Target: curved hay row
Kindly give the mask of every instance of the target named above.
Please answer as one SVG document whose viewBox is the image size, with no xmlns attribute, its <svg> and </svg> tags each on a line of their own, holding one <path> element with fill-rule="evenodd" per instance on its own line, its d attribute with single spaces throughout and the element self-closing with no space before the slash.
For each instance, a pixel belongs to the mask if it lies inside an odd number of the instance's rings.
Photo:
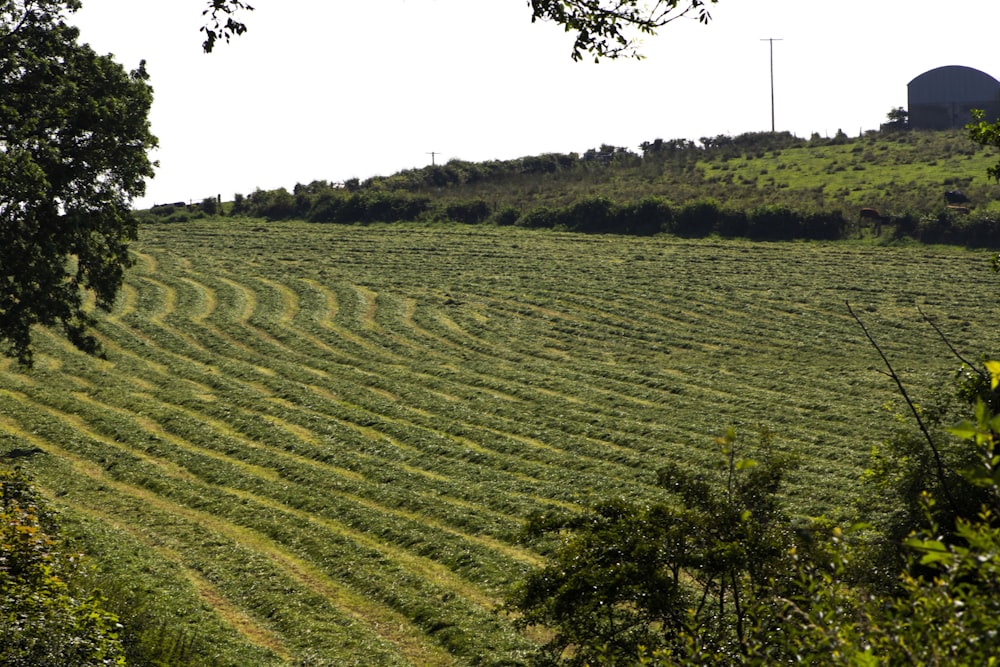
<svg viewBox="0 0 1000 667">
<path fill-rule="evenodd" d="M 185 564 L 183 556 L 177 551 L 166 546 L 138 530 L 135 525 L 113 516 L 102 508 L 98 508 L 68 499 L 64 494 L 59 503 L 110 527 L 116 531 L 127 534 L 148 550 L 155 553 L 164 561 L 171 563 L 180 570 L 189 582 L 195 593 L 220 619 L 252 645 L 259 646 L 274 654 L 282 663 L 292 663 L 295 659 L 280 635 L 249 614 L 245 609 L 232 602 L 219 587 L 197 570 Z M 50 496 L 56 495 L 51 489 L 42 489 Z"/>
<path fill-rule="evenodd" d="M 308 342 L 321 351 L 331 352 L 332 348 L 325 342 L 295 326 L 289 324 L 283 326 L 284 333 L 294 337 L 300 341 Z M 568 453 L 543 443 L 537 439 L 519 437 L 516 433 L 504 433 L 495 427 L 491 427 L 490 432 L 494 434 L 508 437 L 530 447 L 558 451 L 564 454 Z M 377 303 L 377 298 L 369 291 L 363 302 L 367 306 L 363 309 L 369 319 L 366 327 L 374 330 L 377 326 L 374 313 L 378 310 L 372 308 L 371 303 Z M 325 372 L 309 366 L 311 362 L 309 357 L 305 357 L 299 368 L 314 374 L 329 386 L 335 384 L 336 380 Z M 468 439 L 459 439 L 458 442 L 476 451 L 489 454 L 489 450 L 482 447 L 476 442 Z M 499 392 L 494 388 L 490 392 L 493 397 L 514 402 L 520 402 L 520 399 L 512 395 Z M 390 421 L 401 424 L 405 428 L 409 428 L 413 425 L 408 422 L 397 419 L 386 417 Z M 280 341 L 277 341 L 266 334 L 261 337 L 275 345 L 281 345 Z M 584 460 L 588 458 L 577 452 L 572 455 L 578 460 Z M 614 449 L 614 444 L 604 441 L 601 445 Z M 287 313 L 281 320 L 287 321 L 291 319 L 291 315 Z M 418 375 L 414 380 L 421 382 L 420 372 L 416 371 Z M 528 390 L 527 385 L 520 385 L 519 390 Z M 367 345 L 367 349 L 375 350 L 374 345 Z M 450 400 L 456 401 L 461 400 L 453 396 Z M 567 395 L 565 400 L 572 400 L 571 396 Z M 284 301 L 289 302 L 290 298 L 285 296 Z M 479 429 L 478 425 L 469 425 L 464 427 L 472 426 Z M 287 293 L 287 289 L 280 292 Z M 394 353 L 388 351 L 389 356 Z M 551 390 L 548 394 L 555 394 Z M 361 361 L 356 357 L 352 357 L 356 360 Z M 449 434 L 441 432 L 446 436 Z M 425 351 L 421 347 L 421 352 Z"/>
<path fill-rule="evenodd" d="M 96 465 L 114 483 L 113 512 L 121 522 L 144 521 L 146 496 L 124 497 L 131 486 L 159 499 L 148 518 L 198 577 L 206 598 L 217 592 L 299 658 L 301 645 L 238 596 L 238 582 L 212 573 L 211 558 L 239 563 L 212 546 L 266 535 L 290 587 L 300 589 L 308 566 L 351 592 L 398 614 L 404 627 L 426 645 L 484 619 L 475 654 L 448 646 L 459 662 L 494 656 L 510 630 L 508 619 L 486 611 L 510 580 L 542 559 L 513 538 L 526 515 L 549 508 L 578 509 L 607 496 L 652 499 L 656 468 L 669 459 L 694 469 L 715 462 L 712 436 L 734 423 L 749 443 L 762 413 L 778 435 L 777 445 L 801 455 L 805 463 L 790 492 L 810 510 L 834 503 L 853 482 L 879 421 L 874 412 L 889 394 L 843 311 L 843 297 L 867 303 L 893 350 L 918 369 L 928 358 L 910 351 L 913 293 L 930 307 L 953 309 L 963 335 L 988 340 L 965 301 L 981 298 L 986 289 L 954 295 L 922 274 L 921 260 L 956 284 L 973 260 L 892 248 L 877 252 L 832 246 L 539 235 L 512 229 L 366 229 L 294 224 L 252 227 L 234 220 L 148 229 L 150 242 L 114 315 L 100 326 L 112 364 L 93 361 L 46 338 L 34 375 L 0 371 L 0 384 L 35 401 L 14 406 L 20 424 Z M 200 516 L 181 512 L 170 526 L 174 506 L 215 516 L 208 543 L 189 533 Z M 509 642 L 499 660 L 516 655 Z M 239 557 L 255 557 L 247 542 Z"/>
<path fill-rule="evenodd" d="M 184 517 L 258 550 L 297 578 L 366 625 L 385 636 L 391 645 L 412 644 L 408 652 L 418 656 L 412 664 L 451 664 L 451 660 L 438 647 L 428 651 L 427 638 L 396 611 L 379 607 L 357 592 L 330 579 L 312 564 L 252 529 L 178 503 L 152 491 L 113 480 L 97 465 L 90 460 L 24 430 L 14 421 L 0 417 L 0 429 L 66 461 L 70 461 L 79 472 L 124 495 L 161 509 L 173 516 Z M 0 395 L 37 409 L 70 426 L 74 432 L 107 448 L 137 457 L 170 478 L 215 488 L 238 499 L 301 519 L 377 552 L 446 589 L 484 607 L 492 607 L 496 602 L 439 564 L 374 539 L 339 522 L 289 507 L 266 497 L 237 489 L 207 484 L 187 469 L 158 457 L 149 455 L 94 431 L 78 416 L 36 403 L 26 396 L 0 389 Z M 201 450 L 145 423 L 143 427 L 174 445 L 190 451 Z M 387 510 L 360 498 L 351 498 L 381 512 Z"/>
<path fill-rule="evenodd" d="M 217 297 L 214 291 L 203 284 L 183 275 L 178 279 L 188 285 L 196 291 L 198 295 L 196 305 L 186 309 L 186 313 L 190 320 L 197 323 L 201 323 L 215 312 L 217 305 Z"/>
<path fill-rule="evenodd" d="M 449 502 L 457 503 L 459 506 L 463 506 L 469 507 L 467 503 L 464 502 L 457 499 L 449 500 Z M 326 381 L 333 382 L 332 378 L 326 377 Z M 410 425 L 403 423 L 404 428 L 408 428 Z M 482 512 L 486 511 L 485 508 L 482 508 L 478 511 Z M 467 446 L 471 443 L 465 441 L 464 445 Z M 317 373 L 323 375 L 321 371 L 314 371 Z M 446 500 L 448 499 L 438 497 L 441 500 Z M 475 445 L 475 442 L 470 444 Z M 460 532 L 455 534 L 461 534 Z M 332 467 L 331 470 L 332 472 Z"/>
</svg>

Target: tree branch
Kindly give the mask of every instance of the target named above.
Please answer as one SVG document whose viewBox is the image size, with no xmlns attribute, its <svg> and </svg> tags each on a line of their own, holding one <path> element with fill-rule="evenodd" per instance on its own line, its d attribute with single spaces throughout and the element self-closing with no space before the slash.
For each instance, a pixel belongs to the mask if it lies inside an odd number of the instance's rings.
<svg viewBox="0 0 1000 667">
<path fill-rule="evenodd" d="M 893 368 L 889 360 L 863 323 L 850 306 L 849 302 L 844 302 L 850 314 L 860 327 L 871 344 L 876 350 L 887 367 L 889 375 L 894 381 L 900 393 L 906 402 L 917 423 L 920 430 L 928 443 L 934 458 L 937 476 L 946 500 L 954 512 L 957 508 L 951 493 L 946 474 L 946 470 L 938 448 L 934 442 L 915 405 L 909 396 L 900 378 Z"/>
<path fill-rule="evenodd" d="M 977 373 L 984 382 L 989 382 L 989 378 L 985 372 L 976 367 L 976 365 L 968 361 L 957 351 L 937 325 L 926 315 L 918 304 L 917 309 L 923 318 L 938 334 L 944 343 L 956 358 L 968 367 Z"/>
</svg>

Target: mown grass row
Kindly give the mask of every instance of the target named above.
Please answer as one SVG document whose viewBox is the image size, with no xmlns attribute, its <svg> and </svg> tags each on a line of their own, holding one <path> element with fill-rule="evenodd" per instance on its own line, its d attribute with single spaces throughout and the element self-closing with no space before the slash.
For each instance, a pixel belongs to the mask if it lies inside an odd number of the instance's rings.
<svg viewBox="0 0 1000 667">
<path fill-rule="evenodd" d="M 749 439 L 760 426 L 772 430 L 779 447 L 802 458 L 790 488 L 789 505 L 801 514 L 831 511 L 850 497 L 870 450 L 892 427 L 883 405 L 895 396 L 877 357 L 844 307 L 848 299 L 863 316 L 919 399 L 955 367 L 915 306 L 934 316 L 956 346 L 971 355 L 997 348 L 1000 335 L 982 315 L 984 304 L 995 304 L 1000 283 L 980 254 L 955 249 L 640 239 L 477 228 L 394 226 L 362 228 L 228 221 L 146 227 L 136 250 L 138 260 L 115 311 L 99 325 L 107 361 L 84 356 L 52 336 L 40 335 L 37 368 L 27 373 L 7 364 L 0 376 L 0 450 L 27 443 L 48 453 L 29 460 L 41 483 L 72 511 L 111 564 L 114 536 L 171 572 L 184 623 L 212 613 L 212 638 L 200 645 L 203 664 L 283 664 L 517 663 L 530 644 L 497 608 L 507 586 L 542 558 L 519 545 L 516 534 L 528 513 L 553 507 L 580 508 L 611 496 L 652 498 L 657 467 L 670 460 L 697 467 L 715 459 L 713 437 L 732 424 Z"/>
</svg>

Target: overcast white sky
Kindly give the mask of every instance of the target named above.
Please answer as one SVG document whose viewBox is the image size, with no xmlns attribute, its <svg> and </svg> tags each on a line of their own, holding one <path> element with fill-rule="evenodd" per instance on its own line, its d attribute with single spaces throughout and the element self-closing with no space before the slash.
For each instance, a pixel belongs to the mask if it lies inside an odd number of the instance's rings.
<svg viewBox="0 0 1000 667">
<path fill-rule="evenodd" d="M 966 65 L 1000 78 L 996 31 L 1000 21 L 998 0 L 951 2 L 923 0 L 720 0 L 709 26 L 682 19 L 643 42 L 644 61 L 572 62 L 570 36 L 551 24 L 531 24 L 527 0 L 252 0 L 257 10 L 244 16 L 250 31 L 207 56 L 200 51 L 203 0 L 84 0 L 84 8 L 72 20 L 98 53 L 112 53 L 129 70 L 145 58 L 156 96 L 150 120 L 161 145 L 154 155 L 161 167 L 137 206 L 243 193 L 322 180 L 363 178 L 430 164 L 433 150 L 437 161 L 506 159 L 549 152 L 581 152 L 604 143 L 637 149 L 642 141 L 770 130 L 771 124 L 769 44 L 761 39 L 774 37 L 775 126 L 804 137 L 876 129 L 891 108 L 907 105 L 906 83 L 926 70 L 945 65 Z"/>
</svg>

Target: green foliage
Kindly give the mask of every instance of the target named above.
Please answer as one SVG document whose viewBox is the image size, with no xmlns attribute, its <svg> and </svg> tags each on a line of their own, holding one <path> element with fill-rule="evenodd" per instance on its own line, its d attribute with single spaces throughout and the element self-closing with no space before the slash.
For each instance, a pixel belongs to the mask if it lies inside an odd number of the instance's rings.
<svg viewBox="0 0 1000 667">
<path fill-rule="evenodd" d="M 868 553 L 865 567 L 868 581 L 874 585 L 890 585 L 906 556 L 900 546 L 908 535 L 926 526 L 928 519 L 938 526 L 952 527 L 961 520 L 977 516 L 981 508 L 992 501 L 987 489 L 969 476 L 978 466 L 983 453 L 953 436 L 969 437 L 983 432 L 982 415 L 1000 405 L 1000 393 L 991 386 L 989 368 L 979 370 L 963 364 L 955 384 L 938 388 L 929 401 L 917 407 L 923 426 L 920 430 L 913 428 L 905 417 L 898 417 L 895 432 L 880 446 L 873 448 L 869 467 L 863 475 L 863 490 L 856 503 L 860 515 L 877 529 L 864 543 Z M 967 413 L 973 405 L 978 423 L 965 419 L 959 427 L 951 426 Z M 954 535 L 946 532 L 942 539 L 954 540 Z M 938 499 L 929 507 L 926 498 Z"/>
<path fill-rule="evenodd" d="M 86 332 L 94 320 L 83 304 L 85 289 L 94 294 L 98 308 L 110 309 L 130 261 L 126 249 L 136 233 L 136 220 L 129 207 L 132 197 L 144 193 L 144 180 L 154 173 L 146 152 L 156 145 L 147 120 L 153 95 L 143 63 L 129 74 L 109 56 L 97 56 L 89 46 L 78 44 L 79 31 L 65 23 L 65 15 L 80 6 L 76 1 L 43 0 L 39 2 L 6 2 L 0 5 L 0 181 L 3 185 L 0 205 L 0 351 L 28 364 L 32 358 L 30 332 L 34 324 L 58 325 L 73 344 L 93 352 L 97 341 Z"/>
<path fill-rule="evenodd" d="M 356 191 L 323 183 L 314 183 L 307 188 L 296 186 L 294 195 L 283 188 L 267 191 L 259 189 L 247 197 L 238 196 L 230 214 L 264 218 L 273 221 L 299 219 L 325 223 L 365 223 L 415 221 L 428 212 L 428 199 L 408 192 L 389 191 L 380 188 Z M 454 205 L 453 211 L 465 221 L 472 220 L 479 221 L 484 214 L 482 201 Z"/>
<path fill-rule="evenodd" d="M 489 204 L 483 200 L 477 200 L 468 202 L 459 202 L 450 204 L 446 207 L 445 212 L 446 217 L 450 220 L 466 224 L 477 224 L 483 222 L 490 216 L 491 210 Z"/>
<path fill-rule="evenodd" d="M 596 197 L 582 200 L 577 202 L 563 212 L 559 225 L 571 231 L 588 232 L 605 231 L 612 227 L 612 220 L 615 214 L 615 208 L 611 201 L 605 198 Z"/>
<path fill-rule="evenodd" d="M 936 496 L 925 491 L 921 495 L 925 523 L 904 542 L 908 552 L 896 592 L 870 596 L 845 575 L 850 551 L 834 542 L 837 553 L 833 568 L 819 573 L 815 567 L 800 571 L 798 596 L 788 601 L 784 615 L 785 637 L 796 637 L 794 656 L 800 656 L 806 646 L 820 646 L 840 664 L 963 665 L 995 665 L 1000 647 L 1000 565 L 995 557 L 1000 550 L 1000 460 L 997 437 L 1000 432 L 1000 418 L 991 412 L 982 399 L 975 400 L 975 418 L 952 429 L 978 463 L 961 472 L 968 484 L 984 491 L 974 496 L 983 502 L 973 513 L 957 516 L 950 512 L 950 525 L 939 525 Z M 996 379 L 996 364 L 992 361 L 986 370 Z"/>
<path fill-rule="evenodd" d="M 506 206 L 495 212 L 490 218 L 493 223 L 499 226 L 505 226 L 514 225 L 521 216 L 520 210 L 510 206 Z"/>
<path fill-rule="evenodd" d="M 671 231 L 681 237 L 700 237 L 709 235 L 715 230 L 720 214 L 720 207 L 718 202 L 714 200 L 703 200 L 688 203 L 675 213 L 674 223 Z"/>
<path fill-rule="evenodd" d="M 0 462 L 0 606 L 0 664 L 12 666 L 91 667 L 95 665 L 125 665 L 124 651 L 119 636 L 120 627 L 117 617 L 103 609 L 101 597 L 87 593 L 80 585 L 88 573 L 79 555 L 64 551 L 51 512 L 25 475 Z"/>
<path fill-rule="evenodd" d="M 974 142 L 981 145 L 996 148 L 1000 148 L 1000 121 L 989 123 L 985 121 L 985 111 L 976 109 L 972 111 L 974 122 L 966 126 L 966 130 L 970 139 Z M 988 175 L 1000 184 L 1000 162 L 986 169 Z"/>
<path fill-rule="evenodd" d="M 659 471 L 660 484 L 673 498 L 642 507 L 619 500 L 596 507 L 589 515 L 558 518 L 544 516 L 534 518 L 527 529 L 529 536 L 557 532 L 569 535 L 546 567 L 531 574 L 513 593 L 508 602 L 524 625 L 544 625 L 555 632 L 541 654 L 542 662 L 576 665 L 628 662 L 643 648 L 658 651 L 682 652 L 692 633 L 717 655 L 737 659 L 747 641 L 748 626 L 747 603 L 759 597 L 760 587 L 785 576 L 792 532 L 777 497 L 790 461 L 774 455 L 766 438 L 763 442 L 761 461 L 738 457 L 732 429 L 718 442 L 722 449 L 721 470 L 692 473 L 675 464 Z"/>
<path fill-rule="evenodd" d="M 669 202 L 659 197 L 646 197 L 634 203 L 622 207 L 619 214 L 622 221 L 621 226 L 621 232 L 632 235 L 652 235 L 668 230 L 673 218 L 673 210 Z"/>
<path fill-rule="evenodd" d="M 789 207 L 778 205 L 769 205 L 755 208 L 748 213 L 748 236 L 755 239 L 774 240 L 789 240 L 802 237 L 802 228 L 799 217 Z"/>
<path fill-rule="evenodd" d="M 890 110 L 887 114 L 887 122 L 881 126 L 881 130 L 898 131 L 904 131 L 909 129 L 909 115 L 907 110 L 902 107 L 897 107 Z"/>
<path fill-rule="evenodd" d="M 527 529 L 533 533 L 572 530 L 572 535 L 545 568 L 530 576 L 512 595 L 508 605 L 519 615 L 521 625 L 539 625 L 553 629 L 555 633 L 544 649 L 545 662 L 556 662 L 569 649 L 573 653 L 565 664 L 582 665 L 591 663 L 597 656 L 626 658 L 635 654 L 638 646 L 659 646 L 676 632 L 685 619 L 683 612 L 691 595 L 682 588 L 679 576 L 685 553 L 677 545 L 683 544 L 686 528 L 677 512 L 662 504 L 640 508 L 619 500 L 596 507 L 590 515 L 583 517 L 535 517 Z"/>
<path fill-rule="evenodd" d="M 221 211 L 218 198 L 214 197 L 208 197 L 203 199 L 200 205 L 200 210 L 209 216 L 214 216 L 220 213 Z"/>
<path fill-rule="evenodd" d="M 247 197 L 243 209 L 247 214 L 272 220 L 286 220 L 296 216 L 296 198 L 283 187 L 275 190 L 267 191 L 258 189 Z"/>
</svg>

